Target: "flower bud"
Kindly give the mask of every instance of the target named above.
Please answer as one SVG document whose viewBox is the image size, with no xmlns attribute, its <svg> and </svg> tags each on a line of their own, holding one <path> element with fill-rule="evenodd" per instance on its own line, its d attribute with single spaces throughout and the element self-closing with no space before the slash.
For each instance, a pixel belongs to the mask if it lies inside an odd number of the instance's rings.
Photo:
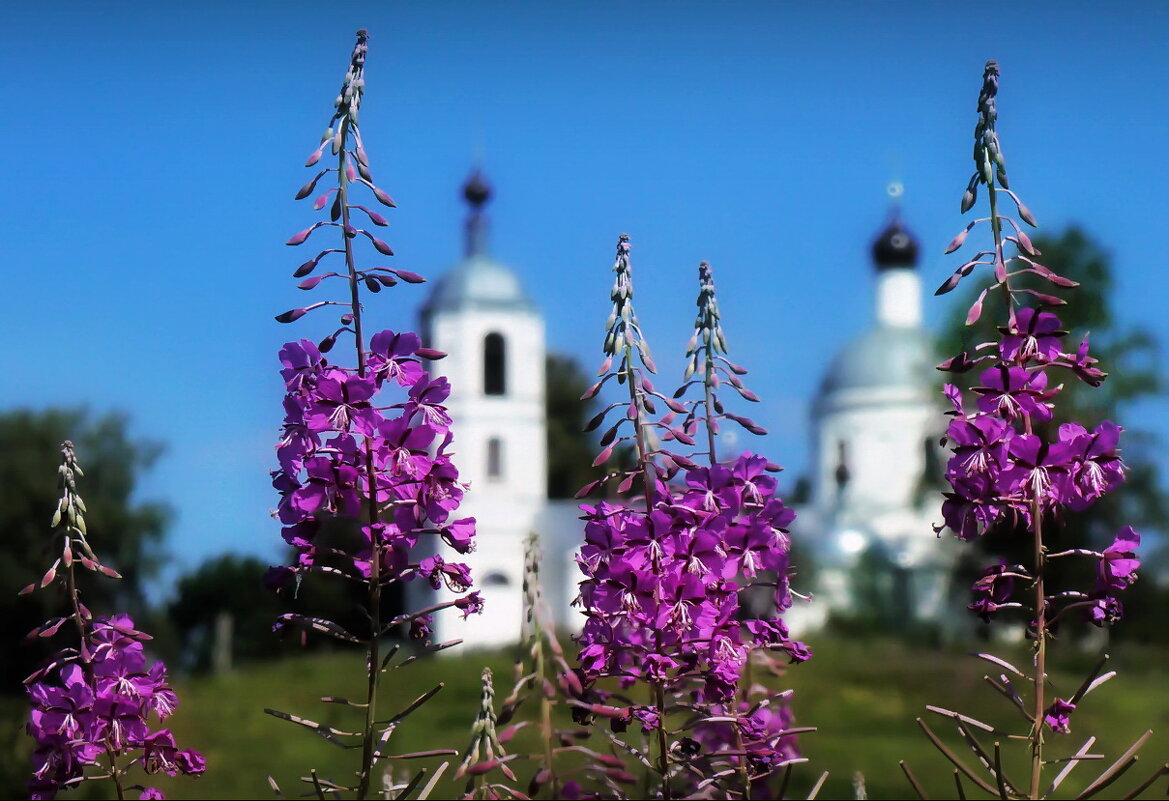
<svg viewBox="0 0 1169 801">
<path fill-rule="evenodd" d="M 289 246 L 296 246 L 303 243 L 317 226 L 318 225 L 314 225 L 309 228 L 302 230 L 289 239 L 285 244 Z"/>
<path fill-rule="evenodd" d="M 961 247 L 965 241 L 969 233 L 973 226 L 973 222 L 966 227 L 966 228 L 953 238 L 946 248 L 944 252 L 946 254 L 952 253 Z"/>
<path fill-rule="evenodd" d="M 1034 217 L 1028 208 L 1020 202 L 1018 202 L 1017 207 L 1020 218 L 1025 222 L 1033 227 L 1037 227 L 1037 223 Z"/>
<path fill-rule="evenodd" d="M 965 191 L 962 198 L 961 205 L 961 209 L 960 213 L 965 213 L 972 208 L 976 201 L 976 185 L 975 185 Z"/>
</svg>

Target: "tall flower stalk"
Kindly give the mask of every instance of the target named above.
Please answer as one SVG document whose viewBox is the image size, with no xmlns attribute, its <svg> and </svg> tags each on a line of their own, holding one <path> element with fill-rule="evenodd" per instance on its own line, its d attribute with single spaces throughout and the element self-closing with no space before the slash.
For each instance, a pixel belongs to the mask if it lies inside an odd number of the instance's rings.
<svg viewBox="0 0 1169 801">
<path fill-rule="evenodd" d="M 68 614 L 51 619 L 30 633 L 29 637 L 51 638 L 63 629 L 76 631 L 76 646 L 65 647 L 25 681 L 32 706 L 27 730 L 35 741 L 33 778 L 29 783 L 31 799 L 52 799 L 59 790 L 73 788 L 87 780 L 111 780 L 117 799 L 123 799 L 130 790 L 139 790 L 143 799 L 165 798 L 158 789 L 127 784 L 129 771 L 136 766 L 148 773 L 201 775 L 206 765 L 199 751 L 179 749 L 169 729 L 151 730 L 151 719 L 164 720 L 176 710 L 179 701 L 168 681 L 164 663 L 147 661 L 143 644 L 153 638 L 137 629 L 128 614 L 96 618 L 82 601 L 74 568 L 79 564 L 86 569 L 116 579 L 120 574 L 100 561 L 89 542 L 85 518 L 86 506 L 77 489 L 77 479 L 84 476 L 69 440 L 62 444 L 62 461 L 58 474 L 61 495 L 51 524 L 62 545 L 59 556 L 38 583 L 23 588 L 21 595 L 56 585 L 69 600 Z"/>
<path fill-rule="evenodd" d="M 979 383 L 968 398 L 953 384 L 944 388 L 953 410 L 946 437 L 954 451 L 945 475 L 951 486 L 942 508 L 944 525 L 963 540 L 972 540 L 991 530 L 1013 531 L 1030 538 L 1030 565 L 989 565 L 973 587 L 975 598 L 969 609 L 986 621 L 1021 611 L 1034 646 L 1032 668 L 1027 672 L 990 653 L 977 655 L 1005 672 L 988 682 L 1020 713 L 1028 728 L 1023 736 L 1002 731 L 969 716 L 938 707 L 929 709 L 956 722 L 965 742 L 982 764 L 982 772 L 970 768 L 950 751 L 923 720 L 918 724 L 954 765 L 960 793 L 964 779 L 997 797 L 1038 799 L 1050 796 L 1081 761 L 1088 759 L 1094 737 L 1068 758 L 1052 758 L 1048 732 L 1070 733 L 1071 715 L 1087 694 L 1115 674 L 1102 672 L 1106 656 L 1074 691 L 1058 691 L 1047 672 L 1050 641 L 1057 626 L 1072 624 L 1076 618 L 1100 626 L 1114 624 L 1123 614 L 1118 595 L 1137 579 L 1139 534 L 1126 526 L 1104 550 L 1059 549 L 1064 509 L 1084 510 L 1125 480 L 1125 468 L 1117 449 L 1122 428 L 1107 420 L 1090 429 L 1077 423 L 1062 424 L 1054 436 L 1043 436 L 1062 385 L 1051 377 L 1062 373 L 1097 387 L 1106 377 L 1090 354 L 1086 336 L 1073 348 L 1053 309 L 1066 304 L 1064 298 L 1011 284 L 1023 272 L 1039 276 L 1056 289 L 1073 289 L 1077 284 L 1047 269 L 1020 223 L 1036 226 L 1035 218 L 1010 188 L 996 126 L 999 67 L 988 61 L 979 98 L 974 151 L 975 170 L 962 199 L 963 214 L 975 206 L 979 187 L 984 187 L 990 215 L 971 222 L 948 246 L 947 253 L 958 250 L 976 225 L 989 224 L 991 245 L 963 263 L 935 294 L 947 294 L 978 267 L 990 267 L 993 277 L 967 312 L 968 325 L 978 320 L 991 293 L 1000 293 L 1005 314 L 998 341 L 982 343 L 947 360 L 938 369 L 957 373 L 979 368 Z M 1095 568 L 1096 580 L 1091 587 L 1054 588 L 1045 573 L 1049 560 L 1058 558 L 1084 559 Z M 1011 737 L 1027 743 L 1029 771 L 1024 781 L 1015 781 L 1003 770 L 999 741 L 987 750 L 977 739 L 988 732 L 998 740 Z M 1147 732 L 1130 750 L 1086 786 L 1079 798 L 1098 792 L 1130 768 Z M 1014 204 L 1019 220 L 1002 212 L 1004 197 Z M 1046 774 L 1059 762 L 1064 768 L 1048 783 Z M 1032 685 L 1021 692 L 1015 685 L 1019 679 Z M 920 794 L 921 787 L 905 769 Z"/>
<path fill-rule="evenodd" d="M 702 791 L 747 798 L 772 771 L 798 762 L 788 709 L 779 695 L 745 702 L 744 671 L 754 649 L 781 651 L 797 662 L 811 655 L 801 644 L 791 641 L 779 614 L 790 605 L 787 528 L 795 516 L 775 494 L 776 481 L 765 473 L 778 467 L 749 452 L 725 464 L 718 462 L 713 438 L 721 419 L 734 419 L 755 433 L 763 433 L 753 422 L 726 412 L 717 396 L 721 367 L 712 366 L 725 352 L 708 264 L 704 266 L 699 322 L 688 356 L 700 366 L 704 396 L 695 406 L 679 401 L 690 381 L 672 399 L 656 391 L 648 374 L 656 372 L 634 312 L 629 238 L 623 234 L 618 242 L 601 380 L 585 393 L 590 398 L 612 377 L 628 387 L 629 399 L 616 401 L 590 422 L 597 429 L 611 411 L 622 409 L 622 417 L 603 433 L 597 464 L 607 462 L 615 446 L 633 446 L 637 464 L 621 475 L 621 490 L 642 487 L 642 495 L 628 504 L 603 503 L 584 507 L 586 526 L 579 562 L 585 577 L 578 600 L 587 618 L 578 642 L 584 692 L 577 704 L 577 719 L 607 718 L 615 733 L 637 724 L 650 741 L 645 752 L 614 739 L 648 769 L 644 793 L 668 799 Z M 773 613 L 760 618 L 743 615 L 739 592 L 754 582 L 773 587 Z M 695 448 L 700 424 L 707 425 L 706 468 L 688 454 L 667 451 L 664 442 Z M 661 420 L 652 419 L 659 401 L 670 410 Z M 737 378 L 744 370 L 732 365 L 735 387 L 750 395 Z M 584 487 L 585 495 L 604 481 Z"/>
<path fill-rule="evenodd" d="M 406 631 L 433 651 L 456 643 L 430 644 L 432 613 L 454 606 L 467 615 L 482 608 L 466 565 L 437 556 L 439 537 L 461 554 L 473 548 L 475 525 L 472 518 L 454 519 L 464 488 L 448 453 L 452 438 L 449 416 L 443 404 L 451 389 L 446 379 L 429 375 L 425 362 L 443 355 L 423 347 L 417 334 L 384 330 L 366 338 L 362 290 L 373 294 L 402 282 L 419 283 L 425 279 L 413 272 L 381 266 L 358 267 L 357 244 L 363 238 L 384 257 L 394 255 L 389 245 L 371 231 L 357 226 L 359 218 L 381 228 L 388 224 L 384 216 L 355 201 L 355 190 L 362 185 L 384 206 L 395 207 L 389 195 L 374 184 L 358 122 L 368 37 L 361 29 L 329 126 L 306 166 L 316 165 L 328 150 L 336 164 L 322 169 L 297 192 L 297 200 L 311 196 L 323 178 L 337 181 L 314 200 L 315 210 L 329 208 L 328 217 L 291 237 L 287 245 L 302 246 L 318 229 L 331 228 L 341 235 L 341 242 L 318 253 L 294 272 L 306 292 L 331 279 L 345 287 L 345 301 L 323 300 L 276 316 L 278 322 L 291 323 L 314 309 L 343 306 L 339 327 L 317 343 L 306 339 L 286 344 L 280 353 L 286 389 L 283 437 L 277 447 L 279 464 L 272 483 L 282 496 L 276 514 L 297 557 L 294 565 L 272 568 L 265 579 L 273 589 L 299 591 L 303 577 L 316 572 L 364 587 L 369 625 L 365 632 L 351 632 L 334 622 L 297 614 L 282 615 L 275 628 L 310 631 L 365 647 L 367 676 L 364 700 L 324 699 L 357 709 L 364 719 L 360 732 L 342 732 L 285 712 L 268 712 L 301 725 L 342 747 L 361 749 L 355 784 L 333 786 L 363 799 L 375 792 L 374 771 L 379 761 L 389 758 L 388 744 L 400 720 L 440 689 L 441 684 L 390 717 L 379 712 L 380 676 L 394 666 L 397 644 L 383 652 L 383 637 Z M 421 578 L 436 589 L 445 583 L 457 597 L 416 612 L 383 617 L 383 596 L 392 584 Z M 325 523 L 352 528 L 357 545 L 351 550 L 321 539 Z M 354 364 L 348 367 L 331 364 L 326 357 L 344 336 L 352 337 Z M 318 272 L 323 262 L 344 260 L 340 271 Z"/>
</svg>

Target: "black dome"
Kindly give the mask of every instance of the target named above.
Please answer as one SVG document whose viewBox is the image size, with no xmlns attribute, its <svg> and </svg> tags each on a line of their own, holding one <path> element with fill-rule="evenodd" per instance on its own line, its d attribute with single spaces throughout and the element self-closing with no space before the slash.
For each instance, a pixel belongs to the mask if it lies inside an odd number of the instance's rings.
<svg viewBox="0 0 1169 801">
<path fill-rule="evenodd" d="M 475 208 L 479 208 L 483 206 L 491 196 L 491 188 L 479 170 L 475 170 L 465 183 L 463 189 L 464 198 Z"/>
<path fill-rule="evenodd" d="M 902 224 L 899 218 L 894 218 L 890 224 L 879 234 L 872 246 L 872 252 L 874 263 L 879 270 L 892 268 L 916 266 L 918 258 L 918 244 L 911 232 Z"/>
</svg>

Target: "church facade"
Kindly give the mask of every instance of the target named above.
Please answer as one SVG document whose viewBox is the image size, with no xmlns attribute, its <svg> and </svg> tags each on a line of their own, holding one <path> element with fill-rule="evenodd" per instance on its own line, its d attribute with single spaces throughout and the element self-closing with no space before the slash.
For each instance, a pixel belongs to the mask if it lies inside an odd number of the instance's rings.
<svg viewBox="0 0 1169 801">
<path fill-rule="evenodd" d="M 515 643 L 520 637 L 525 540 L 537 528 L 547 503 L 547 456 L 545 410 L 545 337 L 543 317 L 523 289 L 516 274 L 489 254 L 488 223 L 483 210 L 491 190 L 478 172 L 467 181 L 463 194 L 469 205 L 463 259 L 438 280 L 421 311 L 420 327 L 425 344 L 448 354 L 435 368 L 450 379 L 452 390 L 448 403 L 460 480 L 469 484 L 459 513 L 477 519 L 476 549 L 467 555 L 444 554 L 444 558 L 467 563 L 489 612 L 463 620 L 455 613 L 436 616 L 436 634 L 440 641 L 459 638 L 469 647 L 491 647 Z"/>
<path fill-rule="evenodd" d="M 905 622 L 930 622 L 943 611 L 954 550 L 931 535 L 939 505 L 936 487 L 929 480 L 941 464 L 937 441 L 944 426 L 934 387 L 930 338 L 922 326 L 916 242 L 896 213 L 874 243 L 875 323 L 835 357 L 823 379 L 813 406 L 809 501 L 801 507 L 793 535 L 815 563 L 813 586 L 796 581 L 796 588 L 814 595 L 813 603 L 796 605 L 788 614 L 794 632 L 801 633 L 823 626 L 830 614 L 856 615 L 877 601 L 880 613 Z M 489 612 L 464 621 L 457 613 L 436 616 L 436 635 L 442 640 L 461 638 L 467 647 L 498 647 L 515 643 L 520 637 L 525 542 L 532 531 L 539 534 L 544 558 L 540 573 L 545 596 L 558 626 L 579 629 L 581 616 L 570 607 L 579 578 L 573 559 L 583 531 L 576 502 L 548 500 L 544 369 L 546 348 L 543 317 L 512 270 L 490 254 L 485 208 L 491 193 L 486 181 L 475 172 L 463 188 L 468 207 L 464 258 L 436 282 L 421 312 L 420 327 L 426 345 L 449 354 L 435 367 L 452 382 L 449 406 L 460 478 L 470 484 L 459 513 L 477 518 L 477 549 L 468 555 L 443 554 L 468 563 Z"/>
<path fill-rule="evenodd" d="M 940 520 L 939 483 L 945 456 L 938 441 L 945 428 L 930 334 L 923 327 L 917 245 L 895 206 L 889 222 L 873 243 L 874 321 L 830 361 L 812 405 L 811 426 L 810 499 L 798 511 L 793 536 L 811 558 L 813 604 L 797 604 L 790 614 L 793 631 L 819 629 L 833 614 L 900 631 L 935 624 L 951 601 L 950 576 L 957 554 L 954 540 L 934 537 L 932 525 Z"/>
</svg>

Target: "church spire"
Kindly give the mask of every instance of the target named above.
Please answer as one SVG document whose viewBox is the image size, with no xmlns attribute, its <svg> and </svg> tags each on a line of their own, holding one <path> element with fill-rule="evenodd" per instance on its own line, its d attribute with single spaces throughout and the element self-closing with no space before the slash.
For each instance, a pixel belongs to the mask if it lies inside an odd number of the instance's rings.
<svg viewBox="0 0 1169 801">
<path fill-rule="evenodd" d="M 463 186 L 463 195 L 469 206 L 469 210 L 465 225 L 465 257 L 484 256 L 488 254 L 488 222 L 482 210 L 491 197 L 491 187 L 477 167 L 471 174 Z"/>
<path fill-rule="evenodd" d="M 917 273 L 918 246 L 915 238 L 902 221 L 900 200 L 904 190 L 899 182 L 890 185 L 888 192 L 892 199 L 889 222 L 873 242 L 872 249 L 873 262 L 877 272 L 876 301 L 876 318 L 879 325 L 914 328 L 921 326 L 921 298 L 920 279 Z"/>
</svg>

